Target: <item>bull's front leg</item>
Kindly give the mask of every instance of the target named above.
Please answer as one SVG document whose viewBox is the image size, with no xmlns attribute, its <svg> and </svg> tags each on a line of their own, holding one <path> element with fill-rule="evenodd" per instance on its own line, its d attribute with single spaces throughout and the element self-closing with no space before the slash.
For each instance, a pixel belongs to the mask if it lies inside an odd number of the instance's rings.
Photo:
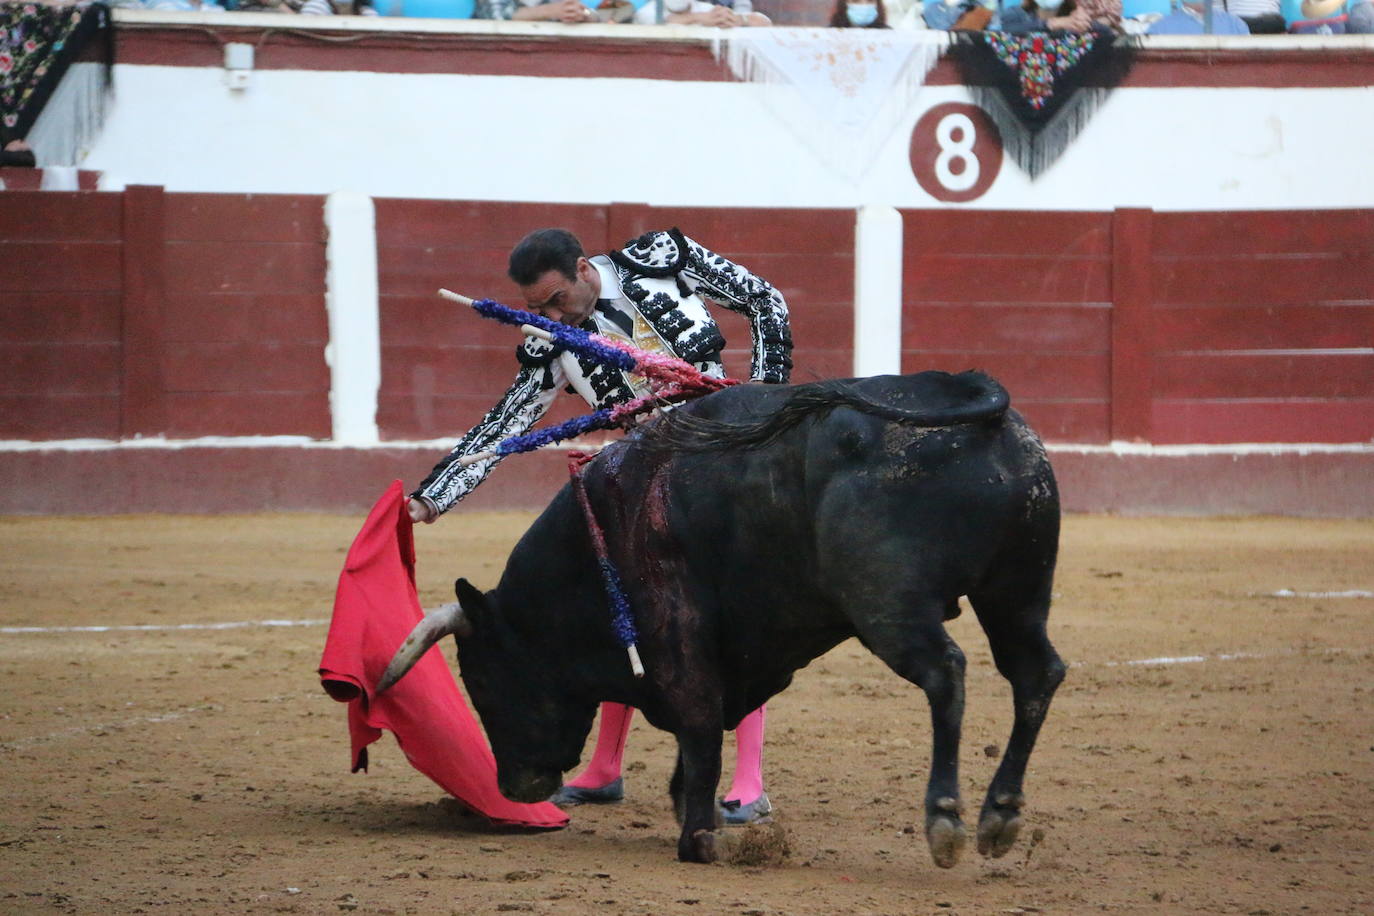
<svg viewBox="0 0 1374 916">
<path fill-rule="evenodd" d="M 678 845 L 679 861 L 706 863 L 714 862 L 718 857 L 716 845 L 717 809 L 715 797 L 721 771 L 721 750 L 723 730 L 718 727 L 714 729 L 697 729 L 676 734 L 679 750 L 678 764 L 670 790 L 675 806 L 681 817 L 682 830 Z"/>
</svg>

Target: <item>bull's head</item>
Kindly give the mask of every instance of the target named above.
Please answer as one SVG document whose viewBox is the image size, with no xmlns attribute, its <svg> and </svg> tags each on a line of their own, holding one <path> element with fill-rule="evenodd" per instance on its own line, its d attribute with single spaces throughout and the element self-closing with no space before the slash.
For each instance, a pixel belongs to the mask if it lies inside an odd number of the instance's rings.
<svg viewBox="0 0 1374 916">
<path fill-rule="evenodd" d="M 454 585 L 459 602 L 444 606 L 423 618 L 397 651 L 378 684 L 375 696 L 392 687 L 437 641 L 452 633 L 457 639 L 460 674 L 488 736 L 498 767 L 498 785 L 503 795 L 518 802 L 537 802 L 548 798 L 562 784 L 562 773 L 576 765 L 595 712 L 595 702 L 577 702 L 556 679 L 554 659 L 544 658 L 501 619 L 493 600 L 461 578 Z"/>
</svg>

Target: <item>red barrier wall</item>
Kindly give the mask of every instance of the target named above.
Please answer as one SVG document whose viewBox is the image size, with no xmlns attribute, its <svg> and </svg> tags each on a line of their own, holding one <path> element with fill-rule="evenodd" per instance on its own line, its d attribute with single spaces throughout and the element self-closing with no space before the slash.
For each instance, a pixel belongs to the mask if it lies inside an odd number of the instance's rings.
<svg viewBox="0 0 1374 916">
<path fill-rule="evenodd" d="M 157 187 L 132 187 L 120 194 L 6 191 L 0 215 L 0 355 L 7 367 L 0 385 L 0 438 L 29 439 L 176 437 L 292 434 L 329 437 L 328 372 L 322 356 L 328 333 L 324 307 L 324 236 L 321 198 L 315 196 L 167 194 Z"/>
<path fill-rule="evenodd" d="M 122 193 L 4 192 L 0 225 L 0 439 L 112 439 L 126 446 L 86 450 L 13 448 L 0 453 L 0 512 L 238 511 L 267 508 L 360 510 L 395 476 L 414 484 L 438 456 L 426 448 L 126 447 L 137 436 L 329 435 L 323 203 L 318 196 L 165 194 L 160 188 L 134 187 Z M 1266 213 L 1000 213 L 949 209 L 905 213 L 903 370 L 985 368 L 1006 382 L 1017 404 L 1050 441 L 1186 443 L 1283 442 L 1369 443 L 1374 434 L 1374 214 L 1366 210 Z M 516 292 L 504 275 L 508 247 L 524 232 L 542 225 L 567 225 L 593 250 L 604 250 L 648 229 L 674 225 L 780 285 L 793 311 L 797 381 L 848 375 L 852 364 L 853 212 L 846 210 L 781 211 L 382 200 L 377 202 L 383 372 L 378 417 L 385 440 L 456 437 L 489 408 L 514 371 L 514 333 L 445 304 L 433 294 L 441 286 L 512 301 Z M 1052 450 L 1067 509 L 1146 512 L 1263 512 L 1374 515 L 1374 470 L 1368 449 L 1228 453 L 1076 450 Z M 561 456 L 543 453 L 503 467 L 469 508 L 534 507 L 564 480 Z M 747 373 L 749 333 L 742 319 L 723 312 L 729 372 Z M 581 409 L 567 397 L 557 416 Z"/>
<path fill-rule="evenodd" d="M 981 368 L 998 377 L 1013 393 L 1015 403 L 1047 439 L 1070 442 L 1143 441 L 1157 444 L 1261 442 L 1370 442 L 1374 433 L 1374 210 L 1211 213 L 1156 213 L 1144 209 L 1108 213 L 1043 213 L 941 210 L 905 212 L 903 370 Z"/>
<path fill-rule="evenodd" d="M 319 196 L 167 194 L 165 208 L 166 308 L 162 317 L 162 380 L 166 398 L 166 428 L 169 436 L 296 434 L 325 439 L 332 434 L 328 401 L 330 377 L 323 355 L 329 336 L 324 301 L 325 245 L 322 200 Z"/>
<path fill-rule="evenodd" d="M 1110 214 L 926 210 L 904 212 L 902 371 L 983 369 L 998 378 L 1013 394 L 1015 404 L 1047 440 L 1102 443 L 1110 439 L 1110 305 L 1112 266 Z"/>
<path fill-rule="evenodd" d="M 1157 443 L 1260 441 L 1369 442 L 1374 434 L 1374 210 L 1223 213 L 1158 213 L 1154 217 L 1150 283 L 1153 306 L 1148 339 L 1151 353 L 1151 426 L 1141 436 Z"/>
<path fill-rule="evenodd" d="M 37 191 L 5 193 L 0 217 L 0 366 L 0 438 L 32 439 L 89 437 L 118 438 L 121 432 L 120 409 L 123 380 L 122 275 L 123 228 L 120 196 Z"/>
</svg>

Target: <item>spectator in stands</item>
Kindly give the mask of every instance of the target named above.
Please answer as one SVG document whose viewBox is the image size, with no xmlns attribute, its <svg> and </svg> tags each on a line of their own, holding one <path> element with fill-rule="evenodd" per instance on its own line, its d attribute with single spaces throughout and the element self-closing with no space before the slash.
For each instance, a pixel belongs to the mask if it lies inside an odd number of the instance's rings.
<svg viewBox="0 0 1374 916">
<path fill-rule="evenodd" d="M 1032 32 L 1048 30 L 1047 19 L 1057 14 L 1057 0 L 1051 0 L 1051 6 L 1042 6 L 1038 0 L 1024 0 L 1020 5 L 1008 5 L 1002 9 L 1000 19 L 1000 30 L 1012 34 L 1026 34 Z"/>
<path fill-rule="evenodd" d="M 1243 20 L 1251 34 L 1282 34 L 1288 29 L 1280 8 L 1280 0 L 1226 0 L 1227 12 Z"/>
<path fill-rule="evenodd" d="M 1183 0 L 1182 4 L 1170 14 L 1163 17 L 1150 26 L 1147 34 L 1195 35 L 1204 33 L 1205 0 Z M 1240 35 L 1249 34 L 1249 29 L 1245 22 L 1238 17 L 1226 11 L 1219 0 L 1212 0 L 1212 35 Z"/>
<path fill-rule="evenodd" d="M 1364 2 L 1354 4 L 1349 8 L 1346 31 L 1352 34 L 1374 34 L 1374 2 Z"/>
<path fill-rule="evenodd" d="M 1321 35 L 1344 34 L 1347 30 L 1346 0 L 1302 0 L 1298 12 L 1302 18 L 1288 22 L 1288 32 L 1295 34 L 1316 34 Z"/>
<path fill-rule="evenodd" d="M 568 24 L 629 21 L 634 12 L 633 6 L 626 0 L 603 0 L 595 10 L 580 0 L 476 0 L 472 19 L 479 19 L 562 22 Z"/>
<path fill-rule="evenodd" d="M 698 25 L 725 28 L 755 26 L 771 26 L 771 20 L 765 15 L 753 10 L 752 0 L 664 0 L 665 22 L 669 24 Z M 647 0 L 635 13 L 633 21 L 638 24 L 655 24 L 657 12 L 654 0 Z"/>
<path fill-rule="evenodd" d="M 886 10 L 883 0 L 836 0 L 829 25 L 835 28 L 875 28 L 884 29 L 888 28 Z"/>
<path fill-rule="evenodd" d="M 1092 31 L 1113 34 L 1122 34 L 1122 7 L 1121 0 L 1065 0 L 1054 15 L 1046 19 L 1047 29 L 1082 33 Z"/>
<path fill-rule="evenodd" d="M 519 0 L 510 18 L 514 20 L 529 21 L 555 21 L 571 24 L 600 21 L 596 11 L 579 0 Z"/>
<path fill-rule="evenodd" d="M 961 18 L 978 4 L 973 0 L 928 0 L 924 4 L 922 10 L 922 18 L 928 28 L 938 30 L 952 30 Z"/>
<path fill-rule="evenodd" d="M 305 15 L 323 15 L 348 14 L 372 16 L 379 15 L 370 0 L 221 0 L 226 10 L 245 12 L 271 12 L 294 13 Z M 198 2 L 196 0 L 149 0 L 148 6 L 153 7 L 157 4 Z M 211 0 L 199 0 L 206 9 L 218 9 Z M 185 7 L 175 6 L 160 6 L 154 8 L 180 9 Z"/>
</svg>

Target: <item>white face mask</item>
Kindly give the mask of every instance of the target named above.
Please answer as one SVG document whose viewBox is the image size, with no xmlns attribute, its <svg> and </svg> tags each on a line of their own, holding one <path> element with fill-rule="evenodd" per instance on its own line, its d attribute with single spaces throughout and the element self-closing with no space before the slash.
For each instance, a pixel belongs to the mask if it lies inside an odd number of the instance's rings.
<svg viewBox="0 0 1374 916">
<path fill-rule="evenodd" d="M 854 27 L 867 27 L 876 21 L 878 12 L 876 3 L 846 3 L 848 21 Z"/>
</svg>

